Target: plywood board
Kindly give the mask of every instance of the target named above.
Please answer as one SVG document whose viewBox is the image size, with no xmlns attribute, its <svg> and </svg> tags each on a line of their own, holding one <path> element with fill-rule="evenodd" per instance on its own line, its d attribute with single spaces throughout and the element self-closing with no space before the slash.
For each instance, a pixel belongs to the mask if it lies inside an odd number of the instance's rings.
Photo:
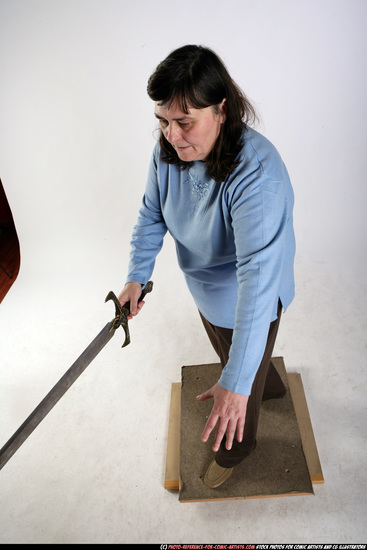
<svg viewBox="0 0 367 550">
<path fill-rule="evenodd" d="M 308 408 L 305 394 L 300 373 L 289 373 L 287 376 L 291 395 L 295 412 L 297 419 L 302 441 L 302 446 L 306 459 L 311 478 L 313 484 L 319 484 L 324 483 L 324 479 L 311 421 Z"/>
<path fill-rule="evenodd" d="M 285 378 L 293 399 L 288 400 L 288 408 L 293 408 L 293 401 L 297 402 L 295 408 L 297 429 L 300 433 L 301 445 L 306 461 L 311 483 L 323 483 L 323 477 L 305 397 L 300 374 L 286 374 L 283 359 L 279 358 L 272 358 Z M 186 454 L 180 450 L 181 396 L 181 383 L 172 384 L 170 415 L 167 447 L 165 489 L 180 490 L 180 454 Z M 267 496 L 279 496 L 274 494 L 268 495 L 263 494 L 242 496 L 214 495 L 212 489 L 208 489 L 210 494 L 207 500 L 221 500 L 225 498 L 257 498 Z M 211 383 L 205 378 L 218 377 L 216 370 L 220 368 L 219 364 L 196 366 L 204 369 L 205 374 L 203 384 Z M 272 407 L 261 415 L 265 418 L 273 415 Z M 306 487 L 306 494 L 312 493 L 312 487 Z M 263 404 L 263 409 L 268 409 L 270 401 Z M 292 490 L 289 494 L 304 494 Z M 286 474 L 290 474 L 290 469 L 285 467 Z M 265 492 L 258 486 L 258 492 Z M 271 400 L 275 403 L 283 400 Z M 281 491 L 281 495 L 288 494 Z M 202 496 L 196 500 L 203 500 Z M 182 503 L 187 501 L 181 498 Z M 199 439 L 199 445 L 203 445 Z M 192 462 L 192 456 L 188 459 Z M 200 375 L 194 378 L 201 378 Z"/>
<path fill-rule="evenodd" d="M 164 485 L 166 489 L 173 490 L 179 490 L 179 475 L 180 453 L 180 441 L 181 391 L 181 383 L 173 383 L 171 389 L 171 395 L 167 445 L 166 465 L 165 476 L 165 481 Z"/>
</svg>

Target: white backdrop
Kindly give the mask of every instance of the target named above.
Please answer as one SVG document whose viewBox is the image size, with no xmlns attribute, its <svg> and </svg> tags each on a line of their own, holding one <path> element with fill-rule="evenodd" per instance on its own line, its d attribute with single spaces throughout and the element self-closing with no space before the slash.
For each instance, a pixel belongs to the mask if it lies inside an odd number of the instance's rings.
<svg viewBox="0 0 367 550">
<path fill-rule="evenodd" d="M 282 322 L 276 352 L 285 356 L 286 366 L 302 370 L 325 468 L 337 478 L 340 447 L 336 436 L 345 430 L 345 436 L 358 438 L 342 449 L 361 449 L 356 428 L 364 425 L 359 412 L 366 399 L 359 377 L 365 363 L 367 2 L 364 0 L 0 0 L 0 176 L 12 210 L 21 246 L 21 273 L 0 307 L 1 442 L 5 442 L 115 311 L 103 301 L 109 289 L 119 293 L 126 278 L 129 241 L 145 185 L 154 136 L 153 105 L 145 92 L 148 76 L 170 51 L 184 44 L 199 43 L 212 47 L 223 58 L 233 77 L 259 110 L 261 124 L 257 128 L 275 144 L 287 165 L 295 191 L 296 299 Z M 130 328 L 133 344 L 121 353 L 120 340 L 109 345 L 73 392 L 71 391 L 3 470 L 4 520 L 7 542 L 83 540 L 87 521 L 75 510 L 71 495 L 62 513 L 76 520 L 63 526 L 63 534 L 47 536 L 54 513 L 60 519 L 59 504 L 71 486 L 76 492 L 84 482 L 92 491 L 88 473 L 96 470 L 97 456 L 105 476 L 94 504 L 108 501 L 119 473 L 100 455 L 100 446 L 119 442 L 127 406 L 134 420 L 123 433 L 141 425 L 164 470 L 164 450 L 170 383 L 179 381 L 181 365 L 216 360 L 176 264 L 173 243 L 167 238 L 152 278 L 156 286 L 146 307 Z M 349 409 L 355 433 L 341 420 L 336 431 L 318 421 L 327 409 L 330 419 L 341 414 L 338 404 Z M 327 525 L 318 523 L 326 502 L 321 501 L 308 525 L 327 537 Z M 134 467 L 146 475 L 154 466 L 139 455 Z M 89 525 L 90 541 L 103 540 L 103 526 Z M 151 501 L 145 487 L 144 498 L 153 511 L 157 491 L 153 483 Z M 141 413 L 149 402 L 155 408 L 155 419 Z M 29 518 L 27 525 L 14 521 L 13 506 L 22 510 L 14 517 Z M 356 523 L 363 506 L 349 511 Z M 42 510 L 32 505 L 32 498 L 45 502 Z M 349 529 L 336 515 L 334 527 Z M 141 500 L 129 502 L 138 514 Z M 56 449 L 53 461 L 44 449 Z M 350 467 L 359 454 L 346 457 Z M 79 435 L 74 434 L 75 415 L 78 419 Z M 92 411 L 78 393 L 93 403 Z M 19 498 L 14 483 L 26 493 Z M 77 469 L 84 451 L 83 471 Z"/>
<path fill-rule="evenodd" d="M 126 265 L 125 248 L 143 191 L 149 159 L 154 140 L 153 106 L 146 94 L 147 79 L 158 63 L 173 49 L 186 43 L 200 43 L 213 48 L 222 56 L 234 78 L 257 106 L 262 119 L 259 129 L 277 146 L 289 169 L 296 195 L 295 220 L 299 257 L 308 256 L 312 262 L 324 262 L 359 277 L 366 268 L 366 254 L 362 252 L 366 237 L 366 154 L 366 36 L 365 29 L 367 6 L 365 0 L 257 0 L 227 0 L 225 4 L 215 0 L 186 1 L 173 7 L 164 1 L 86 0 L 1 0 L 1 105 L 0 167 L 2 179 L 19 233 L 23 258 L 22 271 L 32 268 L 37 257 L 37 278 L 45 267 L 54 276 L 53 263 L 72 265 L 74 273 L 109 243 L 117 256 L 103 255 L 99 258 L 115 273 L 118 284 L 123 282 Z"/>
</svg>

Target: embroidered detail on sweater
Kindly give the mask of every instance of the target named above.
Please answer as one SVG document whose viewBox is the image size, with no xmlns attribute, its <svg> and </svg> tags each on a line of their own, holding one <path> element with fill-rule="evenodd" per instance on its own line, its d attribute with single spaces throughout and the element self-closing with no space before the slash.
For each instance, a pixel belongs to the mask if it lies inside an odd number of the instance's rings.
<svg viewBox="0 0 367 550">
<path fill-rule="evenodd" d="M 207 193 L 209 188 L 209 182 L 201 182 L 198 177 L 198 176 L 189 172 L 188 174 L 188 178 L 185 183 L 187 183 L 191 186 L 192 190 L 192 194 L 194 194 L 198 200 L 199 200 L 204 197 Z"/>
<path fill-rule="evenodd" d="M 201 200 L 208 192 L 209 188 L 209 182 L 202 182 L 196 174 L 192 174 L 189 170 L 188 175 L 188 179 L 184 182 L 191 187 L 191 194 L 196 200 L 191 213 L 193 214 L 196 210 L 197 202 Z"/>
</svg>

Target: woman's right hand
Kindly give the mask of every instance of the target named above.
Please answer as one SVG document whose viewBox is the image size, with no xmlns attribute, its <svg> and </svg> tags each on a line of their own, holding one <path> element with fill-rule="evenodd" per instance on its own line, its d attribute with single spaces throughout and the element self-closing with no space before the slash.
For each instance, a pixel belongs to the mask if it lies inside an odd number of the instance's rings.
<svg viewBox="0 0 367 550">
<path fill-rule="evenodd" d="M 122 307 L 125 303 L 130 302 L 130 315 L 128 316 L 128 320 L 132 319 L 132 318 L 138 314 L 144 305 L 145 302 L 143 301 L 138 302 L 142 292 L 142 284 L 135 282 L 128 282 L 124 287 L 121 293 L 119 294 L 118 299 Z"/>
</svg>

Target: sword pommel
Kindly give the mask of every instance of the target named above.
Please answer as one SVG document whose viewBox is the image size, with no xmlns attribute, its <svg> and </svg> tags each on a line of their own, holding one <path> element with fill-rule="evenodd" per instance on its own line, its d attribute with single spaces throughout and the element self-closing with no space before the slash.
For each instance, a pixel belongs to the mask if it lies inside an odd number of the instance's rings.
<svg viewBox="0 0 367 550">
<path fill-rule="evenodd" d="M 122 306 L 113 291 L 110 291 L 106 297 L 105 302 L 109 300 L 113 301 L 115 305 L 115 318 L 111 322 L 110 328 L 110 332 L 115 330 L 121 326 L 124 328 L 125 334 L 125 340 L 121 347 L 124 347 L 130 343 L 130 336 L 128 324 L 128 315 L 130 315 L 130 302 L 128 302 Z M 153 282 L 149 281 L 145 286 L 138 301 L 139 302 L 143 300 L 146 294 L 152 291 L 153 286 Z"/>
</svg>

